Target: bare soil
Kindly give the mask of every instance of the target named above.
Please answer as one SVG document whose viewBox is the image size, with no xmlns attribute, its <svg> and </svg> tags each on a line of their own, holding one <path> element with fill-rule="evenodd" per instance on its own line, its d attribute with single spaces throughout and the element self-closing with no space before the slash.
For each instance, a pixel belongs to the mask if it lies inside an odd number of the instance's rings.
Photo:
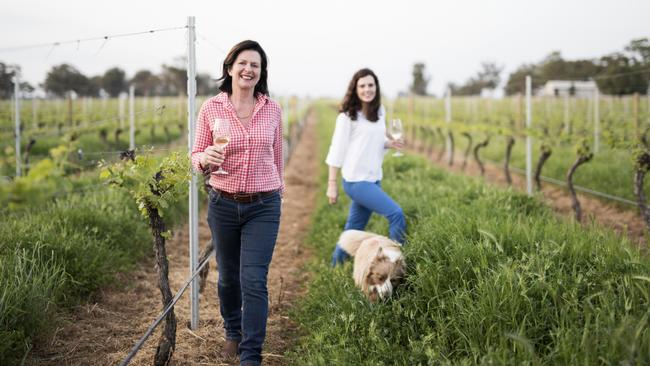
<svg viewBox="0 0 650 366">
<path fill-rule="evenodd" d="M 583 213 L 582 223 L 610 228 L 623 237 L 625 236 L 638 245 L 644 247 L 648 247 L 645 224 L 641 216 L 636 208 L 625 209 L 615 204 L 598 199 L 593 196 L 578 193 L 578 197 Z M 571 206 L 572 202 L 567 188 L 542 182 L 542 194 L 546 203 L 553 208 L 563 218 L 569 220 L 575 220 L 575 215 Z M 435 151 L 431 154 L 422 153 L 435 165 L 440 168 L 457 173 L 477 177 L 481 176 L 480 168 L 474 159 L 469 159 L 464 170 L 462 169 L 463 155 L 457 151 L 454 157 L 454 164 L 450 167 L 446 155 L 438 161 L 439 152 Z M 485 173 L 483 178 L 486 182 L 504 187 L 508 186 L 503 167 L 488 163 L 484 163 Z M 513 182 L 512 188 L 522 191 L 526 191 L 526 181 L 524 176 L 514 173 L 511 169 L 510 173 Z M 414 154 L 418 144 L 411 150 Z"/>
<path fill-rule="evenodd" d="M 101 290 L 92 302 L 77 307 L 71 312 L 63 314 L 56 330 L 46 338 L 37 340 L 26 364 L 35 365 L 116 365 L 124 359 L 162 309 L 161 296 L 157 284 L 157 276 L 153 256 L 142 260 L 133 272 L 120 275 L 118 285 Z M 317 141 L 314 130 L 315 116 L 311 115 L 308 119 L 301 139 L 290 160 L 285 173 L 285 191 L 280 230 L 268 279 L 270 312 L 263 356 L 265 365 L 287 365 L 284 352 L 297 340 L 296 326 L 288 316 L 289 310 L 304 291 L 307 274 L 302 268 L 311 255 L 303 242 L 309 227 L 311 214 L 314 210 L 319 168 Z M 227 365 L 238 364 L 238 360 L 223 360 L 218 354 L 225 339 L 216 290 L 217 273 L 213 256 L 210 263 L 211 269 L 204 292 L 200 296 L 200 325 L 196 331 L 189 330 L 190 310 L 189 290 L 185 293 L 174 308 L 177 320 L 176 346 L 171 365 Z M 166 245 L 169 262 L 169 280 L 173 292 L 179 289 L 189 277 L 189 251 L 188 226 L 178 229 Z M 152 365 L 162 324 L 147 341 L 129 365 Z M 202 247 L 210 241 L 211 235 L 205 219 L 206 212 L 202 212 L 199 230 L 199 238 Z"/>
</svg>

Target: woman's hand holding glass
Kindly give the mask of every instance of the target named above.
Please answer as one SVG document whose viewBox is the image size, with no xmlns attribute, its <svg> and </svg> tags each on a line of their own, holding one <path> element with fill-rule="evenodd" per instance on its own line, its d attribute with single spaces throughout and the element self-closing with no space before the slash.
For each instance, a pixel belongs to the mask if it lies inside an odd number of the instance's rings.
<svg viewBox="0 0 650 366">
<path fill-rule="evenodd" d="M 201 165 L 204 169 L 208 169 L 211 172 L 215 171 L 224 162 L 225 158 L 225 154 L 223 149 L 213 145 L 211 145 L 205 149 L 200 161 Z"/>
<path fill-rule="evenodd" d="M 403 155 L 400 150 L 400 149 L 404 147 L 404 142 L 402 138 L 403 134 L 403 128 L 402 123 L 400 119 L 393 119 L 389 122 L 388 131 L 390 138 L 389 147 L 397 149 L 393 155 L 394 156 L 398 157 Z"/>
<path fill-rule="evenodd" d="M 215 165 L 219 168 L 213 173 L 218 174 L 228 174 L 228 172 L 222 169 L 221 165 L 225 159 L 225 149 L 229 142 L 230 138 L 230 122 L 226 119 L 215 119 L 214 121 L 212 135 L 213 133 L 213 146 L 206 148 L 206 152 L 209 150 L 215 152 L 212 156 L 215 160 L 216 164 Z"/>
</svg>

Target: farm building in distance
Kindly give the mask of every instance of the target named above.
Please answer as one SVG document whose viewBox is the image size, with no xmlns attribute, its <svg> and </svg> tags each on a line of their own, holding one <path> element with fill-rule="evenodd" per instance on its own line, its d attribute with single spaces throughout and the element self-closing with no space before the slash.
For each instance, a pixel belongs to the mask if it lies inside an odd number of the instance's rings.
<svg viewBox="0 0 650 366">
<path fill-rule="evenodd" d="M 597 88 L 597 84 L 593 81 L 577 81 L 555 80 L 550 80 L 539 90 L 539 95 L 544 96 L 573 96 L 581 98 L 592 98 Z"/>
</svg>

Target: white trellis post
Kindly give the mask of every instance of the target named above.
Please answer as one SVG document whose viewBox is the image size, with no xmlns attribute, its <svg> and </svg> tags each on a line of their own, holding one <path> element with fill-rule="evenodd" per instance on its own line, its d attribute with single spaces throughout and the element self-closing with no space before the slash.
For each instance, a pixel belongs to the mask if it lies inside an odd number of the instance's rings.
<svg viewBox="0 0 650 366">
<path fill-rule="evenodd" d="M 119 128 L 122 129 L 124 128 L 125 112 L 125 102 L 126 96 L 124 92 L 120 92 L 118 96 L 119 103 L 118 105 L 119 107 L 118 111 L 119 121 Z"/>
<path fill-rule="evenodd" d="M 14 109 L 15 117 L 15 145 L 16 167 L 16 176 L 21 176 L 21 134 L 20 127 L 21 123 L 20 118 L 20 77 L 19 72 L 20 71 L 16 70 L 15 75 L 13 79 L 14 85 L 14 97 L 15 105 Z"/>
<path fill-rule="evenodd" d="M 532 196 L 533 191 L 532 190 L 532 137 L 529 131 L 526 135 L 526 172 L 527 192 L 529 196 Z M 526 91 L 526 128 L 530 131 L 532 124 L 532 110 L 531 105 L 532 83 L 531 76 L 527 74 L 525 83 Z"/>
<path fill-rule="evenodd" d="M 129 89 L 129 114 L 130 118 L 129 147 L 130 151 L 135 149 L 135 102 L 134 89 L 134 85 L 131 85 Z"/>
<path fill-rule="evenodd" d="M 38 127 L 38 117 L 37 108 L 38 98 L 34 97 L 32 97 L 32 127 L 35 131 Z"/>
<path fill-rule="evenodd" d="M 570 131 L 570 124 L 569 117 L 570 119 L 569 93 L 567 92 L 564 96 L 563 101 L 564 99 L 564 129 L 566 134 L 568 135 Z"/>
<path fill-rule="evenodd" d="M 600 144 L 599 140 L 600 132 L 600 113 L 599 109 L 600 99 L 600 95 L 597 87 L 594 91 L 594 153 L 598 153 Z"/>
<path fill-rule="evenodd" d="M 196 66 L 195 43 L 196 39 L 195 28 L 195 17 L 192 16 L 187 18 L 188 38 L 187 50 L 188 58 L 187 72 L 188 80 L 187 87 L 188 97 L 187 101 L 188 123 L 188 159 L 193 149 L 194 141 L 196 118 L 195 112 L 196 108 L 195 100 L 196 98 Z M 197 189 L 198 178 L 196 172 L 192 169 L 189 191 L 189 235 L 190 257 L 190 276 L 198 269 L 199 250 L 198 235 L 198 187 Z M 192 330 L 197 330 L 199 322 L 199 279 L 195 278 L 191 283 L 190 292 L 191 319 L 190 325 Z"/>
<path fill-rule="evenodd" d="M 452 94 L 451 88 L 448 87 L 446 91 L 445 106 L 445 120 L 449 130 L 450 128 L 452 117 L 451 92 Z M 450 131 L 448 131 L 446 138 L 446 151 L 448 159 L 451 159 L 452 155 L 451 146 L 451 141 L 449 135 Z"/>
</svg>

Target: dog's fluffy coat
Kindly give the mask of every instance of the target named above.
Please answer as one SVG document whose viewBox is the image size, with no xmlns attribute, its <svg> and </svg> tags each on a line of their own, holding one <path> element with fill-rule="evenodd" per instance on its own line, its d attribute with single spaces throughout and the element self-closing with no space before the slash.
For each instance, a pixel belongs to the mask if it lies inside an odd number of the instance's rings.
<svg viewBox="0 0 650 366">
<path fill-rule="evenodd" d="M 405 275 L 405 259 L 402 253 L 400 244 L 386 237 L 374 233 L 356 230 L 345 230 L 339 238 L 339 245 L 349 254 L 354 257 L 353 279 L 357 287 L 373 302 L 390 297 L 394 286 L 398 284 Z"/>
</svg>

